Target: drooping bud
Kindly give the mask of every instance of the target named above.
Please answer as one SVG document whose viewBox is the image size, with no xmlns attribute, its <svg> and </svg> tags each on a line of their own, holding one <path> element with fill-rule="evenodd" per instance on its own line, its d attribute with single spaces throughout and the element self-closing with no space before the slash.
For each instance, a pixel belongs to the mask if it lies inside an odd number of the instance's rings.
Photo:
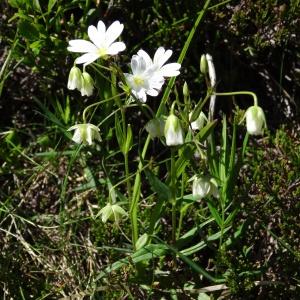
<svg viewBox="0 0 300 300">
<path fill-rule="evenodd" d="M 202 74 L 207 74 L 208 70 L 208 63 L 206 57 L 206 55 L 204 54 L 202 54 L 200 60 L 200 70 Z"/>
<path fill-rule="evenodd" d="M 266 122 L 265 115 L 261 107 L 257 106 L 252 106 L 247 109 L 247 110 L 245 114 L 247 131 L 250 135 L 262 135 L 266 126 Z"/>
<path fill-rule="evenodd" d="M 82 85 L 82 73 L 81 71 L 77 66 L 73 66 L 70 71 L 68 79 L 68 83 L 67 85 L 68 89 L 72 90 L 76 89 L 80 90 Z"/>
<path fill-rule="evenodd" d="M 85 71 L 82 74 L 81 78 L 82 80 L 82 85 L 80 91 L 82 96 L 91 96 L 93 93 L 94 85 L 94 81 L 90 75 L 90 74 Z"/>
<path fill-rule="evenodd" d="M 154 118 L 147 123 L 145 127 L 146 130 L 150 135 L 152 139 L 156 137 L 159 137 L 157 138 L 164 136 L 164 132 L 165 122 L 162 118 Z"/>
<path fill-rule="evenodd" d="M 211 195 L 217 198 L 219 197 L 218 185 L 215 179 L 208 176 L 203 176 L 201 177 L 195 176 L 193 182 L 192 188 L 192 192 L 194 197 L 197 197 L 197 200 L 200 200 Z"/>
<path fill-rule="evenodd" d="M 169 146 L 174 146 L 181 145 L 184 143 L 183 132 L 180 122 L 179 118 L 172 113 L 171 113 L 167 119 L 165 124 L 164 133 L 166 140 L 166 144 Z"/>
</svg>

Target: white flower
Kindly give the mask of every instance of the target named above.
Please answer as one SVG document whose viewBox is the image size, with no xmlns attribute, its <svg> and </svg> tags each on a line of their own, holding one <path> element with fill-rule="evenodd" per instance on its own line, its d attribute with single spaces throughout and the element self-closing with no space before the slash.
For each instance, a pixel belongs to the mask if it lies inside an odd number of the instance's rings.
<svg viewBox="0 0 300 300">
<path fill-rule="evenodd" d="M 81 75 L 82 75 L 81 71 L 78 67 L 74 66 L 73 66 L 70 71 L 68 79 L 68 83 L 67 85 L 68 89 L 72 90 L 76 89 L 80 90 L 81 89 L 82 79 Z"/>
<path fill-rule="evenodd" d="M 177 116 L 173 115 L 175 114 L 170 114 L 166 120 L 164 132 L 166 140 L 166 144 L 169 146 L 174 146 L 184 144 L 183 131 L 181 127 L 180 121 Z"/>
<path fill-rule="evenodd" d="M 162 77 L 171 77 L 176 76 L 180 74 L 179 70 L 181 66 L 179 63 L 170 63 L 165 65 L 165 64 L 172 54 L 172 50 L 166 50 L 162 47 L 159 47 L 155 53 L 153 60 L 150 57 L 144 50 L 139 50 L 137 54 L 142 57 L 143 57 L 147 65 L 147 69 L 151 69 L 154 72 L 155 76 Z"/>
<path fill-rule="evenodd" d="M 219 197 L 219 194 L 217 182 L 214 179 L 207 176 L 203 176 L 201 177 L 195 176 L 193 180 L 192 191 L 193 196 L 199 198 L 196 200 L 200 200 L 211 195 L 217 198 Z"/>
<path fill-rule="evenodd" d="M 198 117 L 195 121 L 191 122 L 191 129 L 194 130 L 201 130 L 204 126 L 205 122 L 207 122 L 207 119 L 204 113 L 201 111 Z M 192 112 L 189 114 L 189 118 L 191 118 L 193 113 Z"/>
<path fill-rule="evenodd" d="M 179 71 L 181 65 L 177 63 L 172 63 L 164 65 L 169 58 L 173 54 L 171 50 L 164 51 L 166 50 L 162 47 L 157 49 L 157 50 L 154 56 L 153 61 L 150 57 L 144 50 L 139 50 L 137 54 L 132 57 L 131 64 L 132 74 L 125 73 L 126 81 L 131 90 L 131 93 L 142 102 L 145 103 L 147 99 L 147 95 L 153 96 L 157 96 L 161 88 L 164 83 L 164 77 L 169 77 L 176 76 L 181 73 Z"/>
<path fill-rule="evenodd" d="M 82 74 L 81 79 L 81 87 L 80 91 L 82 96 L 91 96 L 93 93 L 94 86 L 94 82 L 91 76 L 85 70 Z"/>
<path fill-rule="evenodd" d="M 76 143 L 80 144 L 82 143 L 90 145 L 92 145 L 94 139 L 95 140 L 101 141 L 101 138 L 99 132 L 100 131 L 98 127 L 92 124 L 88 123 L 85 124 L 78 124 L 73 126 L 68 129 L 68 131 L 75 130 L 72 140 Z"/>
<path fill-rule="evenodd" d="M 210 80 L 210 84 L 213 90 L 215 91 L 216 87 L 216 83 L 217 81 L 216 77 L 216 73 L 214 65 L 212 56 L 210 54 L 206 54 L 206 58 L 208 67 L 208 72 Z M 210 98 L 209 111 L 209 117 L 210 121 L 212 118 L 213 120 L 215 107 L 216 95 L 214 94 L 212 94 Z"/>
<path fill-rule="evenodd" d="M 247 130 L 250 135 L 262 135 L 264 130 L 266 127 L 266 121 L 264 113 L 261 107 L 257 106 L 252 106 L 247 109 L 247 110 L 245 114 L 246 120 L 246 124 Z"/>
<path fill-rule="evenodd" d="M 99 214 L 103 216 L 102 217 L 101 219 L 103 223 L 106 223 L 108 219 L 109 220 L 114 221 L 118 223 L 120 219 L 122 216 L 126 216 L 127 214 L 123 208 L 116 204 L 111 204 L 109 203 L 99 211 Z"/>
<path fill-rule="evenodd" d="M 164 83 L 163 77 L 156 77 L 152 70 L 148 68 L 146 62 L 143 57 L 137 55 L 133 55 L 131 62 L 131 66 L 132 74 L 125 73 L 126 82 L 130 88 L 133 95 L 142 102 L 145 103 L 147 99 L 147 94 L 153 96 L 157 96 L 159 91 Z"/>
<path fill-rule="evenodd" d="M 114 42 L 120 35 L 123 31 L 124 25 L 117 21 L 113 22 L 107 29 L 105 25 L 102 21 L 98 21 L 97 29 L 94 25 L 88 27 L 88 35 L 91 42 L 81 39 L 77 39 L 69 41 L 69 47 L 67 48 L 69 52 L 85 53 L 75 60 L 75 64 L 83 64 L 87 65 L 91 63 L 101 57 L 105 57 L 109 55 L 115 55 L 127 48 L 123 42 Z"/>
</svg>

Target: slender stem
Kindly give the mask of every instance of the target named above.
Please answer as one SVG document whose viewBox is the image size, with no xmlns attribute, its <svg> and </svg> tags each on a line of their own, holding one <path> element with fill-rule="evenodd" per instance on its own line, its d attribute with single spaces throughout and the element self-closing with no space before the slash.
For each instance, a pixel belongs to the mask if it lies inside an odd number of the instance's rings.
<svg viewBox="0 0 300 300">
<path fill-rule="evenodd" d="M 175 157 L 175 150 L 172 146 L 171 151 L 171 194 L 172 214 L 172 241 L 174 245 L 176 241 L 176 176 Z"/>
<path fill-rule="evenodd" d="M 125 154 L 124 152 L 125 168 L 125 173 L 127 185 L 127 192 L 129 201 L 131 201 L 131 185 L 129 169 L 128 154 L 128 152 L 126 152 Z"/>
<path fill-rule="evenodd" d="M 253 97 L 254 105 L 254 106 L 258 106 L 258 100 L 256 94 L 250 91 L 238 91 L 234 92 L 224 92 L 226 93 L 215 92 L 214 95 L 219 96 L 225 96 L 242 95 L 249 95 Z"/>
<path fill-rule="evenodd" d="M 128 153 L 128 149 L 124 149 L 126 150 L 123 153 L 124 157 L 125 173 L 127 187 L 127 191 L 129 204 L 130 218 L 132 230 L 132 241 L 135 245 L 136 244 L 136 240 L 134 235 L 134 231 L 133 229 L 135 221 L 130 209 L 132 200 L 131 193 L 131 183 L 129 169 Z M 121 112 L 122 120 L 123 133 L 126 138 L 124 139 L 127 140 L 128 131 L 126 125 L 126 107 L 121 103 L 119 98 L 116 98 L 117 105 L 119 106 Z"/>
<path fill-rule="evenodd" d="M 112 100 L 118 97 L 120 97 L 126 94 L 124 91 L 123 93 L 117 94 L 119 95 L 114 95 L 114 96 L 107 99 L 96 102 L 90 105 L 85 108 L 82 114 L 83 123 L 86 123 L 86 114 L 89 109 L 95 106 L 97 106 L 101 104 L 102 103 L 104 103 Z"/>
<path fill-rule="evenodd" d="M 182 224 L 183 218 L 185 214 L 185 210 L 180 209 L 180 213 L 178 225 L 177 229 L 176 238 L 177 240 L 180 236 L 180 235 Z M 181 193 L 181 199 L 184 196 L 185 190 L 186 175 L 185 171 L 182 175 Z"/>
<path fill-rule="evenodd" d="M 176 238 L 178 239 L 180 236 L 181 228 L 182 226 L 183 216 L 184 218 L 184 214 L 181 210 L 180 213 L 178 225 Z"/>
<path fill-rule="evenodd" d="M 135 248 L 136 242 L 138 238 L 138 227 L 137 216 L 138 204 L 140 196 L 141 180 L 141 173 L 143 168 L 143 164 L 141 160 L 138 165 L 138 168 L 136 174 L 133 190 L 131 205 L 130 209 L 130 213 L 132 220 L 132 230 L 133 246 L 135 250 Z M 141 157 L 144 158 L 146 154 L 150 141 L 151 140 L 150 135 L 148 135 L 142 151 Z"/>
</svg>

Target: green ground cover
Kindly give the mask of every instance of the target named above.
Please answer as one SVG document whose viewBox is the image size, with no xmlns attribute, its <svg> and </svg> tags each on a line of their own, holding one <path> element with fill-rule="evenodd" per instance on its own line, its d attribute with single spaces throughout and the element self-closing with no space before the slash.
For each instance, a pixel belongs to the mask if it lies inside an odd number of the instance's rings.
<svg viewBox="0 0 300 300">
<path fill-rule="evenodd" d="M 4 299 L 298 299 L 300 291 L 299 260 L 300 171 L 299 98 L 299 1 L 124 1 L 51 0 L 47 1 L 10 0 L 1 2 L 0 37 L 1 49 L 0 60 L 0 294 Z M 99 20 L 109 25 L 117 19 L 125 26 L 120 39 L 126 44 L 126 50 L 110 60 L 99 60 L 85 68 L 93 77 L 95 88 L 90 98 L 67 88 L 69 72 L 79 54 L 67 51 L 69 40 L 88 39 L 87 30 L 90 25 L 96 25 Z M 130 73 L 130 59 L 141 48 L 153 56 L 159 46 L 174 50 L 170 62 L 181 63 L 180 75 L 166 80 L 158 97 L 148 97 L 146 105 L 130 97 L 123 73 Z M 214 115 L 209 112 L 210 97 L 216 92 L 253 91 L 265 113 L 268 127 L 261 136 L 248 135 L 243 117 L 247 108 L 253 104 L 250 94 L 217 96 Z M 173 147 L 167 147 L 165 137 L 150 139 L 145 126 L 155 116 L 165 121 L 172 112 L 179 118 L 186 140 Z M 92 145 L 75 144 L 68 128 L 84 121 L 91 122 L 100 128 L 101 141 L 94 141 Z M 211 87 L 211 78 L 200 70 L 199 61 L 204 52 L 212 55 L 217 75 L 216 85 Z M 193 192 L 194 175 L 209 180 L 210 191 L 200 200 Z M 209 117 L 202 129 L 192 132 L 189 113 L 194 112 L 195 121 L 201 110 Z M 108 205 L 116 205 L 108 217 L 102 209 Z M 82 112 L 91 105 L 82 119 Z M 216 186 L 218 195 L 212 191 Z"/>
</svg>

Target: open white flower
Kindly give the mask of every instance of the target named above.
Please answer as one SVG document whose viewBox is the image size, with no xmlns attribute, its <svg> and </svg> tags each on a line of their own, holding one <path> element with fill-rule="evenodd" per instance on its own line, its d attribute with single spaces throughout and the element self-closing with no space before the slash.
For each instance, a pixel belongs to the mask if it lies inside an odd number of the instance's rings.
<svg viewBox="0 0 300 300">
<path fill-rule="evenodd" d="M 172 50 L 166 50 L 162 47 L 159 47 L 155 53 L 153 60 L 151 58 L 144 50 L 139 50 L 137 54 L 141 57 L 143 57 L 147 65 L 147 69 L 151 69 L 155 75 L 156 76 L 163 77 L 171 77 L 176 76 L 180 74 L 179 70 L 181 66 L 179 63 L 173 63 L 165 64 L 172 54 Z"/>
<path fill-rule="evenodd" d="M 88 27 L 88 35 L 91 42 L 81 39 L 70 40 L 69 43 L 68 51 L 72 52 L 85 53 L 75 60 L 75 64 L 83 64 L 87 65 L 91 63 L 101 57 L 105 57 L 109 55 L 115 55 L 127 48 L 123 42 L 114 42 L 119 37 L 123 30 L 124 25 L 117 21 L 113 22 L 106 30 L 105 24 L 101 21 L 99 21 L 97 27 L 92 25 Z"/>
<path fill-rule="evenodd" d="M 96 126 L 92 124 L 88 123 L 84 124 L 78 124 L 73 126 L 68 129 L 68 131 L 75 130 L 72 140 L 76 143 L 80 144 L 82 143 L 90 145 L 92 145 L 94 140 L 102 141 L 99 133 L 100 129 Z"/>
<path fill-rule="evenodd" d="M 131 66 L 132 74 L 126 73 L 125 74 L 126 81 L 131 90 L 131 93 L 138 99 L 142 102 L 145 103 L 147 99 L 147 95 L 157 96 L 164 82 L 162 77 L 155 76 L 153 70 L 148 68 L 145 59 L 142 57 L 137 55 L 133 55 L 131 62 Z"/>
</svg>

